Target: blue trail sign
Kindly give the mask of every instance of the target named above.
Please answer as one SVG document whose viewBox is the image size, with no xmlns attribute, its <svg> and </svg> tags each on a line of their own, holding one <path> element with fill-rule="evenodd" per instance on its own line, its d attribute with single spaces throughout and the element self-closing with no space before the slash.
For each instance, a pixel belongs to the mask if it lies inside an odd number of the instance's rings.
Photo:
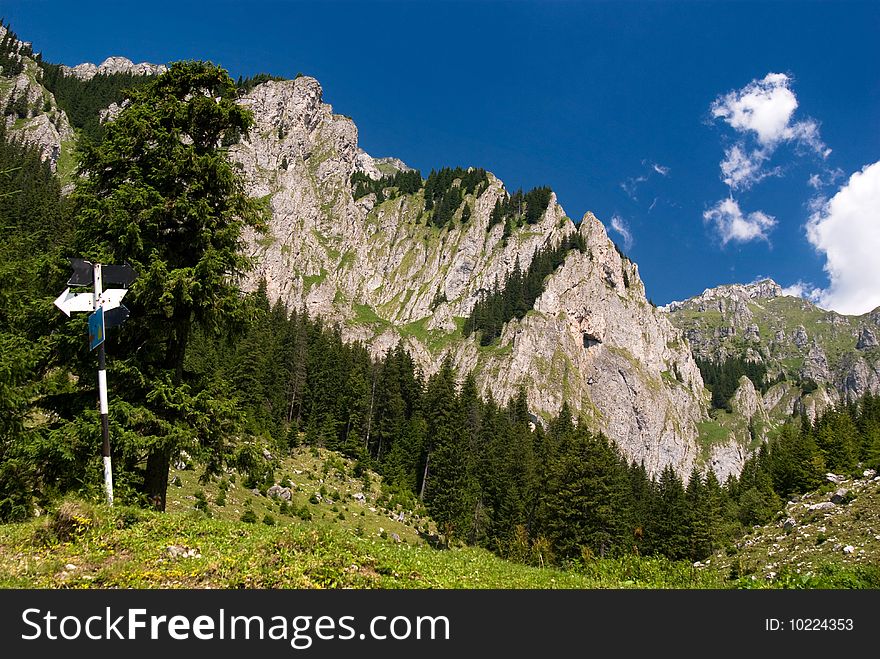
<svg viewBox="0 0 880 659">
<path fill-rule="evenodd" d="M 88 317 L 89 335 L 89 341 L 90 351 L 101 345 L 105 339 L 104 309 L 101 305 Z"/>
</svg>

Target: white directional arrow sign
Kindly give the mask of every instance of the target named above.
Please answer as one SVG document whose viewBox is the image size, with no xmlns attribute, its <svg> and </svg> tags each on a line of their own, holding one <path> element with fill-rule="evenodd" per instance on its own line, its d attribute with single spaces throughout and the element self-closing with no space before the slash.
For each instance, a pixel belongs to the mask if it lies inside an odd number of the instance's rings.
<svg viewBox="0 0 880 659">
<path fill-rule="evenodd" d="M 103 291 L 98 300 L 98 306 L 102 306 L 106 312 L 107 311 L 119 307 L 123 298 L 127 292 L 127 289 L 107 289 Z"/>
<path fill-rule="evenodd" d="M 83 311 L 94 311 L 94 297 L 92 293 L 84 293 L 72 294 L 69 286 L 55 299 L 54 304 L 69 317 L 72 312 Z"/>
<path fill-rule="evenodd" d="M 70 288 L 66 288 L 53 303 L 69 317 L 72 312 L 87 311 L 93 311 L 97 308 L 94 303 L 94 297 L 93 293 L 80 293 L 72 294 Z M 123 298 L 127 292 L 127 289 L 107 289 L 99 296 L 97 306 L 101 306 L 106 311 L 119 307 Z"/>
<path fill-rule="evenodd" d="M 110 265 L 90 262 L 80 258 L 70 258 L 73 273 L 68 281 L 68 286 L 53 303 L 69 317 L 74 312 L 86 311 L 93 312 L 89 317 L 89 349 L 98 349 L 98 382 L 102 437 L 102 454 L 104 466 L 104 479 L 107 501 L 112 507 L 113 501 L 112 464 L 110 449 L 108 399 L 105 355 L 106 329 L 118 326 L 128 318 L 130 312 L 121 302 L 127 292 L 127 288 L 139 276 L 130 264 Z M 72 294 L 69 286 L 88 286 L 92 284 L 94 288 L 93 292 Z M 104 280 L 127 287 L 118 289 L 103 289 Z"/>
</svg>

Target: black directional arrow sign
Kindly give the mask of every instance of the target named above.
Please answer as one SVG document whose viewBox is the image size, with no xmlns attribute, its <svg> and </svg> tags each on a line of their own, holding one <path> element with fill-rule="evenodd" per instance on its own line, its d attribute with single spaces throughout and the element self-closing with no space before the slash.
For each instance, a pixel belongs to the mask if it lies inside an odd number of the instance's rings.
<svg viewBox="0 0 880 659">
<path fill-rule="evenodd" d="M 68 286 L 89 286 L 93 284 L 93 263 L 79 258 L 69 258 L 73 272 L 67 283 Z"/>
<path fill-rule="evenodd" d="M 109 310 L 104 313 L 104 320 L 105 328 L 109 329 L 120 325 L 128 318 L 130 313 L 126 306 L 120 304 L 119 306 Z"/>
<path fill-rule="evenodd" d="M 122 285 L 124 288 L 128 288 L 137 277 L 138 273 L 127 263 L 122 265 L 104 265 L 102 268 L 102 277 L 104 282 L 114 283 Z"/>
</svg>

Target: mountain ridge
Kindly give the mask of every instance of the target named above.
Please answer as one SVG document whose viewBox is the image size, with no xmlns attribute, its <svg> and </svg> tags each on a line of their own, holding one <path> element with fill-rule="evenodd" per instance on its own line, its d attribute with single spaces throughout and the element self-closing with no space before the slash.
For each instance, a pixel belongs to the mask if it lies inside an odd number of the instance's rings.
<svg viewBox="0 0 880 659">
<path fill-rule="evenodd" d="M 253 87 L 240 101 L 254 111 L 257 123 L 250 135 L 229 150 L 248 180 L 249 193 L 270 203 L 273 217 L 269 234 L 244 236 L 257 266 L 245 284 L 252 291 L 265 278 L 269 297 L 339 324 L 346 340 L 364 342 L 376 356 L 402 342 L 426 374 L 434 373 L 447 354 L 461 373 L 475 371 L 482 392 L 505 402 L 524 386 L 530 406 L 545 420 L 555 415 L 565 400 L 593 427 L 616 441 L 628 458 L 643 462 L 653 475 L 669 463 L 685 478 L 693 466 L 714 469 L 720 478 L 737 473 L 754 443 L 754 419 L 759 419 L 757 436 L 762 438 L 787 415 L 804 412 L 811 416 L 844 398 L 880 388 L 875 350 L 880 308 L 853 321 L 791 297 L 773 280 L 718 286 L 692 298 L 656 308 L 647 300 L 637 266 L 617 250 L 599 219 L 589 212 L 576 225 L 553 195 L 535 223 L 521 222 L 511 230 L 493 218 L 498 204 L 513 198 L 498 178 L 486 171 L 485 185 L 464 193 L 446 225 L 435 227 L 424 188 L 403 194 L 393 189 L 354 197 L 352 177 L 357 171 L 375 181 L 412 169 L 395 157 L 374 158 L 359 148 L 355 123 L 323 102 L 323 90 L 316 79 L 303 75 L 289 81 L 269 80 Z M 517 270 L 526 272 L 538 250 L 549 247 L 576 234 L 587 244 L 585 253 L 570 252 L 545 280 L 542 292 L 523 316 L 507 320 L 499 338 L 486 345 L 461 330 L 477 301 Z M 732 400 L 735 430 L 719 434 L 696 358 L 720 361 L 739 354 L 768 364 L 772 375 L 788 377 L 762 393 L 744 382 Z M 52 101 L 44 113 L 37 100 L 52 97 L 30 70 L 29 121 L 65 125 L 66 115 Z M 54 166 L 75 141 L 72 132 L 28 132 L 26 140 L 39 144 Z M 789 305 L 773 329 L 777 345 L 793 344 L 800 353 L 761 353 L 774 319 L 761 318 L 767 306 Z M 124 57 L 110 57 L 100 66 L 139 67 Z M 820 329 L 838 327 L 830 350 Z M 810 322 L 789 323 L 799 304 Z"/>
<path fill-rule="evenodd" d="M 616 441 L 629 458 L 644 462 L 651 474 L 672 463 L 680 473 L 689 473 L 697 457 L 697 423 L 706 415 L 701 376 L 680 335 L 646 299 L 637 266 L 618 252 L 598 218 L 587 212 L 577 228 L 553 195 L 537 223 L 520 225 L 507 236 L 505 225 L 491 223 L 495 205 L 511 198 L 500 180 L 488 172 L 479 192 L 464 194 L 448 225 L 438 228 L 430 222 L 424 190 L 380 200 L 372 193 L 354 200 L 349 179 L 355 171 L 380 170 L 357 145 L 357 128 L 351 120 L 332 111 L 317 80 L 304 75 L 293 81 L 268 81 L 252 89 L 241 101 L 254 111 L 257 123 L 249 136 L 230 152 L 241 165 L 253 196 L 268 199 L 274 213 L 269 236 L 246 236 L 257 266 L 246 284 L 252 290 L 264 278 L 269 297 L 341 324 L 344 338 L 364 342 L 377 355 L 402 342 L 427 374 L 436 371 L 447 353 L 460 373 L 475 372 L 482 391 L 505 403 L 523 385 L 532 409 L 545 419 L 555 414 L 565 400 L 590 423 Z M 545 281 L 543 292 L 523 318 L 508 321 L 497 343 L 482 347 L 475 338 L 462 336 L 461 326 L 482 294 L 520 269 L 526 271 L 538 249 L 557 244 L 576 231 L 585 239 L 587 254 L 572 252 Z"/>
</svg>

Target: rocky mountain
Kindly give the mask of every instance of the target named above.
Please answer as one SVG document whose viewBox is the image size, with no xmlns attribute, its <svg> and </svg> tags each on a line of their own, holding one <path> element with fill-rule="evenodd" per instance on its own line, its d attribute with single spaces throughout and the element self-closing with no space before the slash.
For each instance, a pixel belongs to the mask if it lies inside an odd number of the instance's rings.
<svg viewBox="0 0 880 659">
<path fill-rule="evenodd" d="M 345 339 L 364 342 L 377 356 L 402 341 L 426 374 L 434 373 L 448 354 L 461 374 L 473 371 L 483 392 L 504 403 L 524 386 L 531 410 L 544 420 L 557 413 L 565 400 L 594 427 L 614 439 L 629 458 L 643 462 L 651 474 L 670 464 L 685 477 L 694 464 L 708 458 L 698 449 L 698 425 L 707 418 L 707 400 L 701 376 L 681 333 L 646 299 L 637 266 L 621 255 L 609 239 L 601 222 L 589 212 L 575 225 L 552 195 L 542 214 L 510 230 L 491 219 L 497 203 L 511 198 L 501 181 L 488 172 L 483 183 L 461 195 L 450 221 L 440 228 L 431 222 L 423 188 L 406 194 L 367 194 L 354 199 L 352 177 L 356 172 L 372 180 L 412 170 L 398 158 L 373 158 L 358 147 L 357 129 L 351 119 L 332 112 L 316 79 L 302 76 L 292 81 L 268 81 L 252 89 L 241 101 L 255 112 L 256 126 L 230 153 L 243 169 L 252 195 L 267 199 L 273 214 L 267 234 L 245 236 L 257 266 L 247 284 L 252 289 L 265 278 L 269 296 L 340 325 Z M 464 323 L 478 301 L 515 271 L 526 272 L 538 250 L 555 247 L 576 233 L 583 239 L 584 251 L 573 249 L 546 279 L 542 293 L 523 317 L 508 321 L 497 339 L 483 346 L 476 335 L 465 336 Z M 24 92 L 27 96 L 27 118 L 10 120 L 14 130 L 40 146 L 55 166 L 63 149 L 72 150 L 76 137 L 51 94 L 42 86 L 36 61 L 26 56 L 25 71 L 13 80 L 0 79 L 0 100 Z M 165 68 L 113 56 L 98 66 L 87 64 L 62 69 L 63 74 L 87 80 L 101 73 L 161 73 Z M 722 458 L 713 461 L 722 474 L 737 469 L 738 461 Z M 110 108 L 101 118 L 111 120 L 118 108 Z"/>
<path fill-rule="evenodd" d="M 264 277 L 269 296 L 339 324 L 346 339 L 362 341 L 378 355 L 401 341 L 430 375 L 448 353 L 461 373 L 473 370 L 483 391 L 504 402 L 524 386 L 532 409 L 544 419 L 558 412 L 564 400 L 619 444 L 628 457 L 643 461 L 652 474 L 669 464 L 685 475 L 700 457 L 697 425 L 706 418 L 706 400 L 702 379 L 681 332 L 646 300 L 637 266 L 618 252 L 598 219 L 588 212 L 577 225 L 567 216 L 554 195 L 536 223 L 519 226 L 506 237 L 503 223 L 491 223 L 496 202 L 509 198 L 502 182 L 487 172 L 485 185 L 463 195 L 448 224 L 439 228 L 429 221 L 424 188 L 410 194 L 368 194 L 355 199 L 351 180 L 356 171 L 375 181 L 388 173 L 409 169 L 399 160 L 374 159 L 358 148 L 356 125 L 323 102 L 321 85 L 311 77 L 300 77 L 292 81 L 270 81 L 256 87 L 241 100 L 255 112 L 256 124 L 249 137 L 230 151 L 241 165 L 253 195 L 267 200 L 273 212 L 268 234 L 246 236 L 257 267 L 247 285 L 253 288 Z M 524 317 L 507 322 L 499 339 L 487 346 L 463 332 L 464 322 L 478 300 L 517 268 L 527 270 L 537 250 L 558 244 L 578 231 L 587 249 L 571 251 L 545 282 L 544 291 Z M 722 471 L 737 468 L 724 463 Z"/>
<path fill-rule="evenodd" d="M 769 428 L 794 414 L 805 413 L 811 418 L 831 404 L 847 399 L 856 399 L 867 392 L 880 393 L 880 309 L 858 316 L 848 316 L 825 310 L 800 297 L 787 296 L 776 282 L 768 279 L 745 285 L 727 285 L 705 290 L 702 294 L 681 302 L 673 302 L 665 308 L 670 321 L 683 332 L 696 358 L 718 363 L 730 358 L 743 358 L 766 366 L 768 383 L 774 382 L 762 395 L 748 378 L 743 377 L 731 405 L 735 418 L 715 413 L 715 420 L 739 436 L 743 443 L 753 440 L 745 426 L 750 425 L 752 434 L 763 437 Z"/>
<path fill-rule="evenodd" d="M 62 154 L 62 150 L 71 151 L 74 132 L 66 113 L 59 107 L 53 94 L 40 83 L 41 73 L 37 63 L 30 54 L 30 44 L 16 40 L 13 46 L 14 58 L 23 65 L 20 73 L 0 70 L 0 108 L 4 108 L 3 118 L 10 136 L 38 146 L 45 160 L 49 161 L 54 171 Z M 7 28 L 0 24 L 0 41 L 7 36 Z"/>
<path fill-rule="evenodd" d="M 85 80 L 90 80 L 95 76 L 122 73 L 137 75 L 158 75 L 165 72 L 168 68 L 163 64 L 154 64 L 143 62 L 136 64 L 127 58 L 119 56 L 112 56 L 105 59 L 99 66 L 92 63 L 82 63 L 73 67 L 61 66 L 64 75 L 73 76 Z"/>
</svg>

